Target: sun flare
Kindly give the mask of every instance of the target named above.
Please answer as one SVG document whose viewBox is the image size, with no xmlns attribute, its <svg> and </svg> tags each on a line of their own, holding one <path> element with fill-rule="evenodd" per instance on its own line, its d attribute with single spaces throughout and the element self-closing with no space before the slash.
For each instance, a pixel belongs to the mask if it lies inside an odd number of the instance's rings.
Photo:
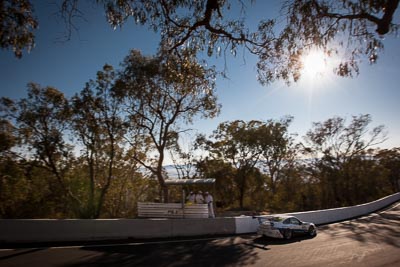
<svg viewBox="0 0 400 267">
<path fill-rule="evenodd" d="M 308 54 L 303 55 L 302 60 L 301 59 L 303 68 L 302 71 L 302 76 L 304 76 L 308 79 L 313 79 L 320 78 L 326 75 L 328 71 L 327 57 L 322 50 L 310 50 Z"/>
</svg>

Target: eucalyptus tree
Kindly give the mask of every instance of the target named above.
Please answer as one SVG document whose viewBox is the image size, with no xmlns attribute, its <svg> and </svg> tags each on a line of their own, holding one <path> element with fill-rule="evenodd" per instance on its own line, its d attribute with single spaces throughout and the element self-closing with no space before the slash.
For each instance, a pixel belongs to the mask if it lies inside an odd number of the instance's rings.
<svg viewBox="0 0 400 267">
<path fill-rule="evenodd" d="M 370 63 L 376 63 L 384 47 L 384 36 L 396 36 L 399 25 L 398 19 L 394 15 L 398 7 L 399 0 L 381 0 L 377 1 L 361 0 L 354 1 L 350 0 L 288 0 L 283 2 L 281 12 L 286 23 L 276 35 L 271 43 L 271 49 L 262 48 L 256 53 L 259 57 L 258 66 L 259 79 L 261 83 L 266 83 L 277 78 L 285 80 L 299 80 L 303 65 L 302 57 L 311 50 L 318 49 L 324 52 L 327 57 L 327 61 L 332 60 L 334 64 L 334 71 L 338 76 L 351 77 L 359 73 L 359 64 L 363 59 Z"/>
<path fill-rule="evenodd" d="M 346 120 L 341 117 L 335 117 L 322 122 L 314 123 L 312 129 L 306 134 L 304 152 L 309 158 L 311 166 L 310 170 L 311 176 L 316 178 L 319 182 L 322 192 L 322 200 L 325 206 L 331 206 L 347 204 L 353 204 L 354 194 L 354 190 L 361 190 L 361 183 L 355 180 L 362 174 L 358 173 L 355 176 L 355 170 L 364 171 L 364 178 L 369 177 L 368 172 L 372 173 L 372 169 L 374 165 L 371 160 L 372 156 L 369 149 L 385 141 L 386 133 L 383 124 L 370 129 L 369 125 L 372 120 L 370 115 L 366 114 L 365 115 L 353 116 L 350 122 L 346 126 Z M 352 186 L 360 184 L 358 189 Z M 368 184 L 368 179 L 366 179 L 364 183 Z M 371 166 L 369 170 L 365 167 Z M 367 161 L 370 164 L 363 164 Z M 363 168 L 359 167 L 366 166 Z"/>
<path fill-rule="evenodd" d="M 391 186 L 392 192 L 399 192 L 400 190 L 400 147 L 395 147 L 397 148 L 379 150 L 376 154 L 375 158 L 383 168 L 385 168 L 387 175 L 389 181 Z"/>
<path fill-rule="evenodd" d="M 237 189 L 235 181 L 236 172 L 236 168 L 229 162 L 224 160 L 206 156 L 198 160 L 196 166 L 196 170 L 200 176 L 205 177 L 212 177 L 216 179 L 215 184 L 215 194 L 214 199 L 216 202 L 217 207 L 227 208 L 230 207 L 235 207 L 237 204 Z"/>
<path fill-rule="evenodd" d="M 307 132 L 305 138 L 308 145 L 307 150 L 316 153 L 315 156 L 324 156 L 333 164 L 345 162 L 347 160 L 360 155 L 372 146 L 380 144 L 386 140 L 386 133 L 383 125 L 376 126 L 370 130 L 368 126 L 372 121 L 370 114 L 363 114 L 365 115 L 353 116 L 348 125 L 346 125 L 346 119 L 341 117 L 334 117 L 322 122 L 313 123 L 313 128 Z"/>
<path fill-rule="evenodd" d="M 172 144 L 169 154 L 171 160 L 175 168 L 178 179 L 186 178 L 190 178 L 194 179 L 199 175 L 196 171 L 196 166 L 199 159 L 198 153 L 202 152 L 197 151 L 193 141 L 189 141 L 188 143 L 182 144 L 182 140 L 181 142 L 178 138 L 173 146 Z"/>
<path fill-rule="evenodd" d="M 0 218 L 14 218 L 21 214 L 24 209 L 22 209 L 21 204 L 27 197 L 28 192 L 27 187 L 27 183 L 24 177 L 24 170 L 19 163 L 19 159 L 14 150 L 18 143 L 17 129 L 7 115 L 11 103 L 6 99 L 1 99 L 0 104 L 0 181 Z"/>
<path fill-rule="evenodd" d="M 204 136 L 199 136 L 197 142 L 205 148 L 211 158 L 228 162 L 235 168 L 235 173 L 233 181 L 235 186 L 240 208 L 244 208 L 244 200 L 248 184 L 248 180 L 251 173 L 255 170 L 256 166 L 260 161 L 262 155 L 262 151 L 259 142 L 257 133 L 258 129 L 264 125 L 264 122 L 254 120 L 247 122 L 240 120 L 221 123 L 211 136 L 211 139 L 208 139 Z"/>
<path fill-rule="evenodd" d="M 292 138 L 288 132 L 288 127 L 292 119 L 290 116 L 277 121 L 271 120 L 265 121 L 258 121 L 254 120 L 246 122 L 239 120 L 221 123 L 208 140 L 205 136 L 199 136 L 197 142 L 203 146 L 211 158 L 228 162 L 233 166 L 236 171 L 234 182 L 238 192 L 239 205 L 242 209 L 244 205 L 244 199 L 250 186 L 250 181 L 252 176 L 258 176 L 265 179 L 258 190 L 266 193 L 270 191 L 272 195 L 276 194 L 277 189 L 277 184 L 282 177 L 284 168 L 290 168 L 293 164 L 295 152 Z M 266 175 L 261 176 L 257 173 L 262 166 Z"/>
<path fill-rule="evenodd" d="M 17 58 L 21 58 L 23 50 L 25 49 L 29 52 L 35 45 L 35 36 L 34 32 L 38 27 L 38 21 L 34 14 L 33 4 L 28 0 L 20 0 L 16 1 L 12 0 L 4 0 L 0 2 L 0 47 L 3 49 L 11 49 Z"/>
<path fill-rule="evenodd" d="M 16 129 L 10 120 L 6 118 L 0 118 L 0 157 L 7 156 L 7 154 L 12 153 L 12 148 L 17 144 L 18 140 L 17 134 L 16 133 Z M 2 107 L 4 103 L 4 101 L 0 106 L 0 112 L 2 112 Z"/>
<path fill-rule="evenodd" d="M 334 55 L 340 51 L 343 58 L 335 68 L 337 74 L 343 76 L 353 76 L 359 72 L 358 64 L 361 58 L 366 58 L 370 63 L 375 63 L 384 46 L 381 36 L 396 35 L 399 24 L 397 14 L 399 0 L 379 0 L 375 1 L 365 0 L 289 0 L 281 2 L 281 11 L 276 16 L 266 17 L 255 23 L 249 17 L 248 12 L 257 7 L 254 1 L 245 1 L 207 0 L 201 1 L 133 0 L 95 0 L 94 3 L 103 7 L 108 22 L 113 28 L 122 27 L 131 17 L 136 24 L 144 25 L 161 35 L 160 46 L 170 51 L 178 52 L 184 47 L 200 52 L 205 51 L 209 56 L 230 53 L 234 55 L 242 48 L 250 54 L 258 57 L 258 79 L 263 85 L 279 79 L 289 82 L 299 80 L 302 66 L 301 56 L 314 47 L 321 49 L 328 55 Z M 0 41 L 2 48 L 13 48 L 16 56 L 20 57 L 22 49 L 32 47 L 34 43 L 34 32 L 38 25 L 38 21 L 34 16 L 31 0 L 4 0 L 0 6 Z M 61 18 L 65 21 L 67 28 L 67 40 L 79 26 L 75 20 L 86 17 L 80 8 L 80 0 L 61 0 L 59 5 Z"/>
<path fill-rule="evenodd" d="M 136 160 L 156 177 L 163 193 L 164 201 L 168 201 L 168 190 L 165 184 L 165 178 L 163 172 L 163 167 L 167 150 L 175 145 L 179 134 L 187 130 L 194 119 L 201 118 L 212 118 L 218 115 L 220 109 L 215 92 L 215 71 L 211 68 L 206 68 L 197 62 L 189 51 L 185 51 L 179 57 L 172 54 L 166 55 L 162 53 L 156 56 L 148 57 L 144 56 L 138 51 L 132 50 L 124 60 L 115 85 L 113 91 L 124 102 L 124 110 L 127 115 L 127 122 L 130 126 L 130 134 L 127 139 L 132 147 L 132 157 Z"/>
<path fill-rule="evenodd" d="M 16 148 L 14 151 L 18 153 L 19 157 L 36 165 L 36 166 L 44 169 L 51 173 L 55 179 L 54 184 L 58 184 L 58 192 L 60 190 L 66 207 L 71 200 L 74 207 L 79 206 L 80 201 L 75 195 L 69 186 L 68 173 L 73 158 L 72 151 L 72 145 L 67 142 L 65 134 L 68 127 L 68 121 L 70 117 L 70 113 L 68 105 L 68 99 L 59 91 L 53 87 L 42 87 L 38 84 L 30 83 L 28 86 L 28 96 L 17 101 L 5 98 L 2 98 L 2 111 L 8 120 L 12 125 L 17 139 L 14 139 Z"/>
<path fill-rule="evenodd" d="M 77 94 L 72 98 L 71 103 L 72 118 L 71 121 L 74 135 L 82 148 L 82 152 L 87 168 L 87 176 L 89 187 L 87 206 L 82 212 L 82 216 L 92 218 L 98 218 L 101 214 L 106 195 L 110 187 L 113 178 L 115 169 L 119 163 L 123 162 L 123 137 L 126 131 L 126 126 L 123 121 L 121 106 L 120 100 L 113 95 L 112 90 L 115 80 L 115 72 L 111 65 L 104 65 L 103 69 L 97 72 L 97 79 L 89 81 L 79 94 Z"/>
<path fill-rule="evenodd" d="M 288 129 L 293 118 L 294 117 L 285 117 L 278 121 L 270 120 L 260 127 L 257 134 L 259 139 L 259 143 L 262 153 L 261 161 L 268 176 L 269 180 L 267 183 L 272 194 L 276 194 L 276 188 L 277 184 L 282 178 L 284 169 L 288 169 L 293 168 L 296 160 L 296 146 L 295 148 L 293 137 L 289 134 Z"/>
</svg>

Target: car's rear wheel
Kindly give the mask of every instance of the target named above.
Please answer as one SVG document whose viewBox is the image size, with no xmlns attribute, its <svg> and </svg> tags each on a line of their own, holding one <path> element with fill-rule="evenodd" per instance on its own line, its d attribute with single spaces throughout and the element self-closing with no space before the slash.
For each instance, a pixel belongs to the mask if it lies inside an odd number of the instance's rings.
<svg viewBox="0 0 400 267">
<path fill-rule="evenodd" d="M 291 239 L 292 237 L 292 231 L 289 229 L 285 229 L 283 233 L 284 238 L 287 240 Z"/>
<path fill-rule="evenodd" d="M 310 228 L 308 230 L 308 235 L 312 237 L 316 236 L 317 233 L 315 227 L 314 226 L 310 226 Z"/>
</svg>

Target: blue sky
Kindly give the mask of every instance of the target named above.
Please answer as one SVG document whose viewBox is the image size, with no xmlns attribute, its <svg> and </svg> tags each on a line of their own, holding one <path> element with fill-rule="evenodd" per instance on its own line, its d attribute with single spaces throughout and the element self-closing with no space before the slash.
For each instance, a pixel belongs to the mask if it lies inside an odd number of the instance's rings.
<svg viewBox="0 0 400 267">
<path fill-rule="evenodd" d="M 216 64 L 218 68 L 228 67 L 228 79 L 218 78 L 217 85 L 219 100 L 222 105 L 222 111 L 219 117 L 211 120 L 196 121 L 191 127 L 202 133 L 210 134 L 220 122 L 238 119 L 248 120 L 255 119 L 261 120 L 278 119 L 286 115 L 295 116 L 290 131 L 303 136 L 311 127 L 313 122 L 323 121 L 334 116 L 342 116 L 350 119 L 350 115 L 371 114 L 373 121 L 371 126 L 384 124 L 389 132 L 388 139 L 381 147 L 387 148 L 400 146 L 400 60 L 399 37 L 387 37 L 384 41 L 385 49 L 377 64 L 371 66 L 367 63 L 362 63 L 360 76 L 352 79 L 326 75 L 315 83 L 308 80 L 303 80 L 289 87 L 280 81 L 267 86 L 261 86 L 256 79 L 256 58 L 247 54 L 244 61 L 242 55 L 235 57 L 228 57 L 226 63 L 222 58 L 209 60 L 211 64 Z M 0 51 L 0 67 L 1 95 L 15 99 L 26 96 L 26 83 L 35 82 L 45 86 L 54 86 L 70 97 L 81 90 L 89 79 L 94 79 L 96 73 L 106 63 L 117 67 L 131 48 L 141 50 L 143 54 L 150 55 L 156 53 L 159 35 L 141 26 L 137 26 L 131 21 L 120 29 L 113 30 L 107 23 L 101 8 L 90 5 L 83 7 L 86 21 L 79 21 L 79 33 L 74 33 L 71 40 L 66 42 L 57 41 L 63 34 L 64 26 L 53 13 L 58 9 L 47 1 L 35 1 L 35 9 L 41 27 L 36 31 L 36 46 L 29 54 L 25 53 L 22 59 L 16 59 L 10 51 Z M 258 0 L 262 8 L 250 8 L 247 15 L 255 21 L 262 17 L 267 18 L 277 16 L 278 5 Z M 399 22 L 399 10 L 396 11 L 395 20 Z"/>
</svg>

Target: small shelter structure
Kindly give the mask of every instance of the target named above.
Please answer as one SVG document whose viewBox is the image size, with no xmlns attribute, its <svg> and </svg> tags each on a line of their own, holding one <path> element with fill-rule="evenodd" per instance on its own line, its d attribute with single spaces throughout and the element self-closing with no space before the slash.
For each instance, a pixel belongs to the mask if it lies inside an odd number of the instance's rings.
<svg viewBox="0 0 400 267">
<path fill-rule="evenodd" d="M 165 203 L 143 202 L 138 202 L 138 213 L 139 217 L 156 218 L 208 218 L 208 204 L 201 204 L 185 203 L 186 197 L 184 186 L 205 185 L 212 185 L 212 191 L 214 191 L 215 182 L 216 178 L 205 178 L 203 179 L 168 179 L 164 181 L 167 186 L 181 186 L 182 190 L 182 196 L 181 203 Z"/>
</svg>

